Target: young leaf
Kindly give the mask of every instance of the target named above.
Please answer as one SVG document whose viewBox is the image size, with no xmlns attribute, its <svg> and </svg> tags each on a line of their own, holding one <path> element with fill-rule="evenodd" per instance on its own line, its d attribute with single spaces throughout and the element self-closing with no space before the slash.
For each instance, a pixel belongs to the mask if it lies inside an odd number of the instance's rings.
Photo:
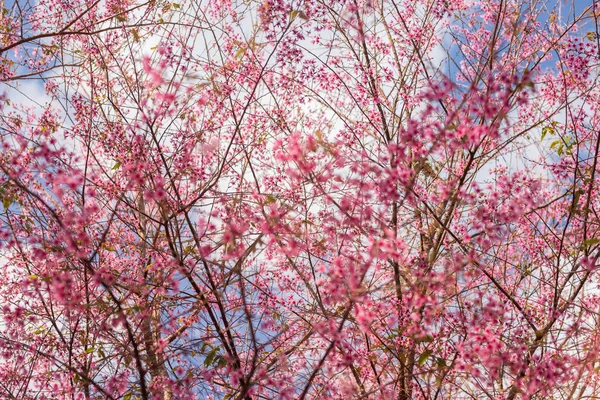
<svg viewBox="0 0 600 400">
<path fill-rule="evenodd" d="M 418 365 L 421 366 L 426 362 L 433 352 L 432 350 L 428 349 L 426 349 L 420 356 L 418 360 Z"/>
<path fill-rule="evenodd" d="M 211 366 L 216 357 L 218 353 L 219 349 L 218 347 L 215 347 L 207 354 L 205 359 L 204 362 L 204 366 L 207 367 Z"/>
</svg>

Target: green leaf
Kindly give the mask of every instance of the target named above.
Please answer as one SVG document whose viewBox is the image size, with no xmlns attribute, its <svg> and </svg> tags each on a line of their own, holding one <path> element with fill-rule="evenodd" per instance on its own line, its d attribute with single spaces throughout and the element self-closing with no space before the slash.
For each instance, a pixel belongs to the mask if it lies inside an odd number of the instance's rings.
<svg viewBox="0 0 600 400">
<path fill-rule="evenodd" d="M 218 357 L 217 366 L 221 368 L 222 368 L 226 366 L 227 365 L 227 361 L 224 356 L 220 356 Z"/>
<path fill-rule="evenodd" d="M 440 357 L 441 358 L 437 358 L 436 362 L 438 369 L 441 369 L 447 366 L 446 360 L 445 359 Z"/>
<path fill-rule="evenodd" d="M 426 349 L 420 356 L 418 360 L 418 365 L 421 366 L 426 362 L 433 352 L 432 350 L 428 349 Z"/>
<path fill-rule="evenodd" d="M 180 9 L 181 6 L 179 5 L 181 4 L 173 3 L 172 6 L 174 9 Z"/>
<path fill-rule="evenodd" d="M 264 200 L 264 205 L 266 205 L 271 204 L 276 202 L 276 198 L 273 196 L 269 194 L 268 196 L 267 194 L 265 201 Z"/>
<path fill-rule="evenodd" d="M 555 133 L 555 131 L 553 127 L 551 126 L 547 126 L 542 129 L 541 141 L 542 139 L 543 141 L 547 134 L 554 135 Z"/>
<path fill-rule="evenodd" d="M 239 60 L 240 59 L 241 59 L 244 54 L 245 54 L 246 50 L 246 48 L 240 48 L 236 53 L 235 57 Z"/>
<path fill-rule="evenodd" d="M 420 338 L 419 342 L 429 343 L 434 341 L 434 339 L 431 335 L 427 335 L 421 338 Z"/>
<path fill-rule="evenodd" d="M 552 149 L 556 149 L 556 151 L 559 156 L 563 154 L 564 152 L 564 143 L 562 139 L 558 139 L 551 143 L 550 148 Z"/>
<path fill-rule="evenodd" d="M 218 353 L 219 349 L 218 347 L 214 348 L 207 354 L 207 355 L 204 361 L 204 366 L 207 367 L 211 366 L 215 359 Z"/>
<path fill-rule="evenodd" d="M 586 34 L 586 38 L 590 41 L 595 41 L 596 37 L 596 33 L 594 32 L 587 32 Z"/>
<path fill-rule="evenodd" d="M 3 198 L 2 203 L 5 210 L 6 210 L 12 205 L 13 201 L 13 200 L 12 196 L 7 196 Z"/>
<path fill-rule="evenodd" d="M 208 343 L 207 342 L 203 342 L 203 344 L 200 350 L 201 355 L 202 354 L 206 354 L 204 353 L 207 347 L 208 347 Z"/>
<path fill-rule="evenodd" d="M 108 251 L 115 252 L 117 251 L 115 247 L 107 243 L 103 243 L 101 247 L 105 250 Z"/>
<path fill-rule="evenodd" d="M 306 14 L 303 11 L 299 10 L 294 10 L 290 12 L 290 17 L 293 21 L 296 17 L 299 17 L 304 20 L 308 20 L 308 18 Z"/>
<path fill-rule="evenodd" d="M 579 211 L 578 208 L 579 198 L 580 200 L 581 195 L 585 193 L 585 191 L 580 189 L 581 190 L 576 190 L 573 195 L 573 200 L 571 205 L 569 209 L 569 212 L 573 213 L 577 213 Z"/>
<path fill-rule="evenodd" d="M 128 394 L 127 392 L 123 398 L 123 400 L 131 400 L 132 396 L 132 394 L 128 392 Z"/>
<path fill-rule="evenodd" d="M 86 349 L 85 352 L 86 354 L 90 354 L 94 352 L 95 349 L 92 347 L 90 347 Z"/>
<path fill-rule="evenodd" d="M 583 248 L 587 248 L 595 244 L 600 243 L 600 239 L 598 238 L 591 238 L 582 242 L 582 246 Z"/>
</svg>

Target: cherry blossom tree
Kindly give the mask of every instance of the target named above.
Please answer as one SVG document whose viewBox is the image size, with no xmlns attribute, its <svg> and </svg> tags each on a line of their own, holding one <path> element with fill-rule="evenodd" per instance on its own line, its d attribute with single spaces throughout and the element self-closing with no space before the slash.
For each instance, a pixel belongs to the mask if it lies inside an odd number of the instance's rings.
<svg viewBox="0 0 600 400">
<path fill-rule="evenodd" d="M 0 399 L 488 399 L 590 399 L 600 397 L 600 221 L 599 216 L 600 78 L 600 3 L 593 1 L 484 0 L 213 0 L 103 0 L 15 0 L 2 3 L 0 21 L 0 266 Z"/>
</svg>

